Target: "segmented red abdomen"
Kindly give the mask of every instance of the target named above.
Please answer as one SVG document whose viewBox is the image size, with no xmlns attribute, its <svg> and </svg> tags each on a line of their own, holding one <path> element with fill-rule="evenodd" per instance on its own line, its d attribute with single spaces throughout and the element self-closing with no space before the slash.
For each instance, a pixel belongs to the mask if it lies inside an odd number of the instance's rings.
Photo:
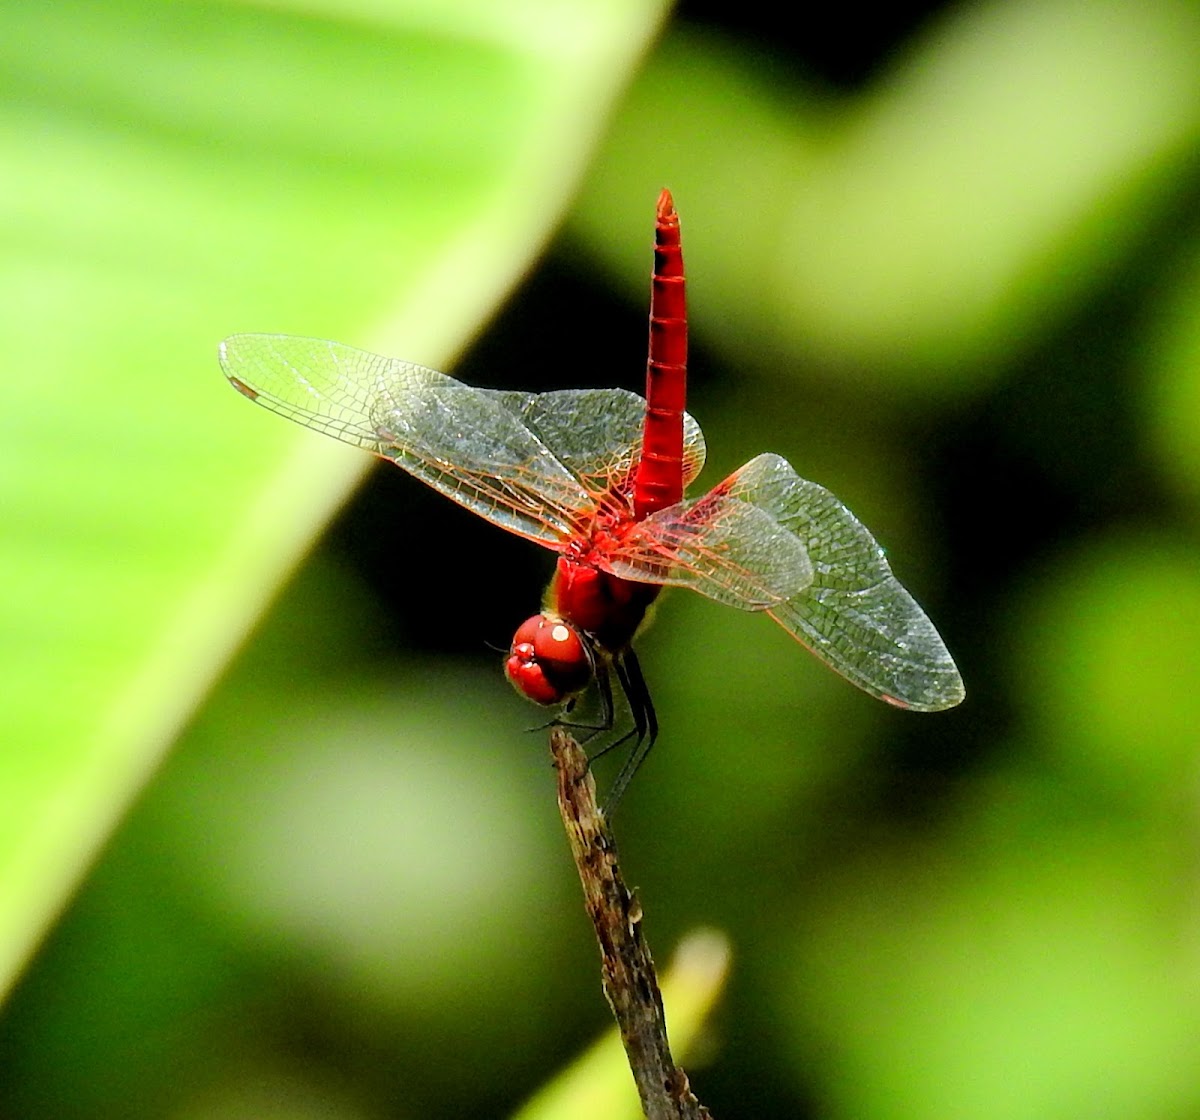
<svg viewBox="0 0 1200 1120">
<path fill-rule="evenodd" d="M 654 512 L 679 502 L 683 496 L 683 416 L 686 406 L 687 329 L 685 287 L 679 221 L 669 190 L 663 190 L 658 201 L 654 269 L 652 280 L 646 396 L 647 402 L 642 452 L 634 483 L 634 515 L 639 521 Z"/>
</svg>

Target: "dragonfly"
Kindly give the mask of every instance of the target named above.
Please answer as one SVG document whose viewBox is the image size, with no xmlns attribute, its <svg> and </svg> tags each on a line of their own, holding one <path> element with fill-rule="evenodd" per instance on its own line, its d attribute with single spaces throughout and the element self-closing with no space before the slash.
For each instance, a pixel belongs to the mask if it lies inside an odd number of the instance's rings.
<svg viewBox="0 0 1200 1120">
<path fill-rule="evenodd" d="M 615 802 L 654 743 L 659 724 L 633 644 L 663 588 L 684 586 L 719 603 L 768 616 L 858 688 L 898 708 L 931 712 L 956 706 L 965 696 L 961 675 L 933 623 L 893 574 L 881 546 L 849 510 L 825 488 L 804 479 L 779 454 L 759 454 L 700 497 L 684 497 L 705 462 L 705 443 L 699 424 L 686 412 L 687 314 L 679 216 L 666 189 L 657 203 L 645 398 L 619 388 L 566 389 L 539 393 L 472 387 L 433 369 L 321 339 L 275 334 L 236 334 L 220 343 L 219 360 L 232 386 L 252 401 L 299 424 L 387 459 L 444 495 L 503 529 L 558 553 L 555 570 L 540 611 L 519 626 L 505 655 L 504 672 L 517 691 L 537 704 L 560 707 L 558 722 L 596 732 L 614 729 L 614 675 L 627 702 L 633 728 L 616 742 L 636 741 L 610 795 Z M 577 700 L 594 683 L 600 698 L 599 723 L 567 724 Z"/>
</svg>

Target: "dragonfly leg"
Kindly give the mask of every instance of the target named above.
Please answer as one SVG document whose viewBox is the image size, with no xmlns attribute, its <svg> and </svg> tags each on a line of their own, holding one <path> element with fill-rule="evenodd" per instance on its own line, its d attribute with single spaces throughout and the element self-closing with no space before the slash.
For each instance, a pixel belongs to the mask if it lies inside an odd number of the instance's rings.
<svg viewBox="0 0 1200 1120">
<path fill-rule="evenodd" d="M 597 734 L 611 731 L 614 725 L 614 718 L 615 712 L 611 682 L 607 665 L 600 659 L 596 659 L 594 666 L 594 677 L 601 706 L 600 723 L 596 725 L 589 725 L 584 728 L 589 732 L 580 742 L 586 743 Z"/>
<path fill-rule="evenodd" d="M 627 648 L 609 661 L 598 659 L 594 665 L 596 685 L 601 708 L 599 725 L 573 722 L 565 718 L 573 708 L 574 700 L 568 701 L 561 713 L 544 726 L 559 726 L 575 732 L 585 731 L 579 742 L 585 744 L 598 734 L 611 731 L 615 723 L 615 705 L 609 665 L 615 673 L 629 707 L 634 726 L 605 745 L 588 757 L 589 766 L 600 758 L 634 740 L 633 749 L 619 771 L 605 802 L 605 812 L 612 812 L 638 769 L 647 756 L 658 735 L 658 721 L 645 679 L 636 656 L 631 648 Z"/>
<path fill-rule="evenodd" d="M 618 774 L 605 802 L 605 812 L 612 814 L 634 775 L 648 755 L 656 740 L 658 732 L 658 721 L 646 682 L 632 648 L 627 648 L 614 661 L 614 667 L 628 702 L 635 724 L 635 729 L 612 745 L 617 746 L 636 735 L 634 747 Z"/>
<path fill-rule="evenodd" d="M 615 708 L 612 687 L 607 665 L 598 662 L 595 675 L 602 708 L 602 726 L 595 731 L 611 731 L 615 723 Z M 623 744 L 636 734 L 640 738 L 643 733 L 642 725 L 634 712 L 635 727 L 604 746 L 588 758 L 589 765 Z M 628 695 L 625 672 L 618 659 L 614 659 L 612 664 L 617 673 L 623 692 Z"/>
<path fill-rule="evenodd" d="M 593 671 L 601 706 L 600 722 L 595 724 L 572 721 L 566 718 L 573 710 L 578 699 L 575 695 L 567 701 L 557 715 L 546 723 L 530 730 L 544 730 L 551 727 L 561 727 L 573 732 L 585 732 L 579 738 L 580 744 L 585 744 L 600 733 L 611 731 L 614 725 L 614 717 L 615 711 L 611 684 L 606 664 L 597 659 L 593 667 Z M 606 747 L 594 757 L 598 757 L 610 748 Z"/>
</svg>

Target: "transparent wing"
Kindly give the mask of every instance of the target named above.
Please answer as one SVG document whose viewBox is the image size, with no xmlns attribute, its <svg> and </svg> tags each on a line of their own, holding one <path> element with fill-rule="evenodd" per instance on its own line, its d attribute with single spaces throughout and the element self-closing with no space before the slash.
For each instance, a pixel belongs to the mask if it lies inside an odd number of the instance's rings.
<svg viewBox="0 0 1200 1120">
<path fill-rule="evenodd" d="M 802 544 L 770 516 L 743 501 L 717 495 L 679 504 L 659 512 L 630 528 L 618 543 L 594 561 L 614 575 L 636 581 L 689 587 L 717 601 L 757 611 L 797 595 L 812 579 L 812 570 Z M 586 487 L 614 513 L 631 513 L 632 486 L 641 446 L 646 401 L 629 391 L 611 389 L 555 391 L 543 394 L 495 393 Z M 686 413 L 684 420 L 684 485 L 693 480 L 703 466 L 706 448 L 699 425 Z M 612 499 L 625 500 L 625 509 L 612 509 Z"/>
<path fill-rule="evenodd" d="M 640 453 L 646 400 L 629 391 L 617 389 L 558 390 L 541 394 L 515 393 L 495 393 L 520 419 L 592 493 L 630 495 Z M 691 483 L 703 467 L 706 450 L 700 427 L 690 415 L 684 414 L 684 485 Z"/>
<path fill-rule="evenodd" d="M 929 711 L 953 707 L 965 697 L 963 682 L 953 660 L 929 618 L 892 573 L 883 552 L 868 530 L 826 489 L 799 477 L 791 466 L 778 455 L 765 454 L 748 463 L 715 489 L 763 510 L 804 544 L 812 563 L 813 581 L 802 592 L 768 608 L 772 617 L 832 667 L 868 693 L 901 707 Z"/>
<path fill-rule="evenodd" d="M 523 421 L 513 405 L 522 395 L 474 389 L 436 371 L 324 340 L 278 335 L 249 334 L 230 337 L 220 347 L 221 366 L 235 387 L 258 403 L 298 423 L 391 460 L 448 497 L 510 531 L 552 547 L 559 547 L 595 514 L 596 499 Z"/>
<path fill-rule="evenodd" d="M 761 610 L 781 605 L 804 590 L 814 578 L 808 553 L 799 539 L 764 511 L 744 501 L 717 492 L 661 510 L 632 527 L 602 565 L 613 574 L 629 580 L 688 587 L 716 601 L 748 610 Z"/>
</svg>

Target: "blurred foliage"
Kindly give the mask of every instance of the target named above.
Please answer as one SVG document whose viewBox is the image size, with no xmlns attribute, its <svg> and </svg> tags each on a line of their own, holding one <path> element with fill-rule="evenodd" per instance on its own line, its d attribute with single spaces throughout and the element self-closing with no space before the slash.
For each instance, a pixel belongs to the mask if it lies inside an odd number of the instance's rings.
<svg viewBox="0 0 1200 1120">
<path fill-rule="evenodd" d="M 511 1115 L 607 1024 L 541 745 L 489 653 L 531 609 L 550 563 L 391 470 L 372 474 L 236 656 L 229 654 L 363 467 L 358 458 L 250 408 L 222 385 L 212 347 L 239 328 L 327 335 L 429 363 L 447 362 L 527 265 L 594 154 L 562 238 L 456 368 L 466 381 L 503 386 L 639 385 L 654 193 L 670 184 L 682 213 L 694 329 L 692 406 L 710 443 L 709 480 L 767 448 L 834 490 L 874 529 L 961 661 L 969 699 L 951 714 L 918 717 L 876 705 L 817 664 L 771 624 L 680 594 L 667 596 L 640 648 L 665 732 L 617 817 L 627 877 L 639 884 L 659 957 L 698 924 L 724 929 L 734 945 L 731 989 L 688 1072 L 715 1116 L 1180 1118 L 1200 1111 L 1196 846 L 1200 661 L 1200 159 L 1200 6 L 1169 0 L 1055 0 L 897 8 L 884 35 L 845 22 L 842 43 L 792 40 L 768 13 L 683 7 L 596 138 L 659 13 L 628 3 L 392 4 L 9 6 L 2 11 L 4 344 L 10 367 L 0 455 L 4 747 L 0 755 L 0 938 L 15 963 L 170 744 L 171 749 L 0 1015 L 0 1113 L 6 1116 L 377 1117 Z"/>
<path fill-rule="evenodd" d="M 10 370 L 2 455 L 6 537 L 0 556 L 0 599 L 9 751 L 0 803 L 0 976 L 8 976 L 225 663 L 250 621 L 367 464 L 337 448 L 308 449 L 291 433 L 250 414 L 212 375 L 216 341 L 237 329 L 268 323 L 280 330 L 368 336 L 382 348 L 402 341 L 427 362 L 447 362 L 529 264 L 569 195 L 609 105 L 661 14 L 656 4 L 509 4 L 499 19 L 487 3 L 384 5 L 376 11 L 197 3 L 43 4 L 17 1 L 0 12 L 4 145 L 4 351 Z"/>
</svg>

